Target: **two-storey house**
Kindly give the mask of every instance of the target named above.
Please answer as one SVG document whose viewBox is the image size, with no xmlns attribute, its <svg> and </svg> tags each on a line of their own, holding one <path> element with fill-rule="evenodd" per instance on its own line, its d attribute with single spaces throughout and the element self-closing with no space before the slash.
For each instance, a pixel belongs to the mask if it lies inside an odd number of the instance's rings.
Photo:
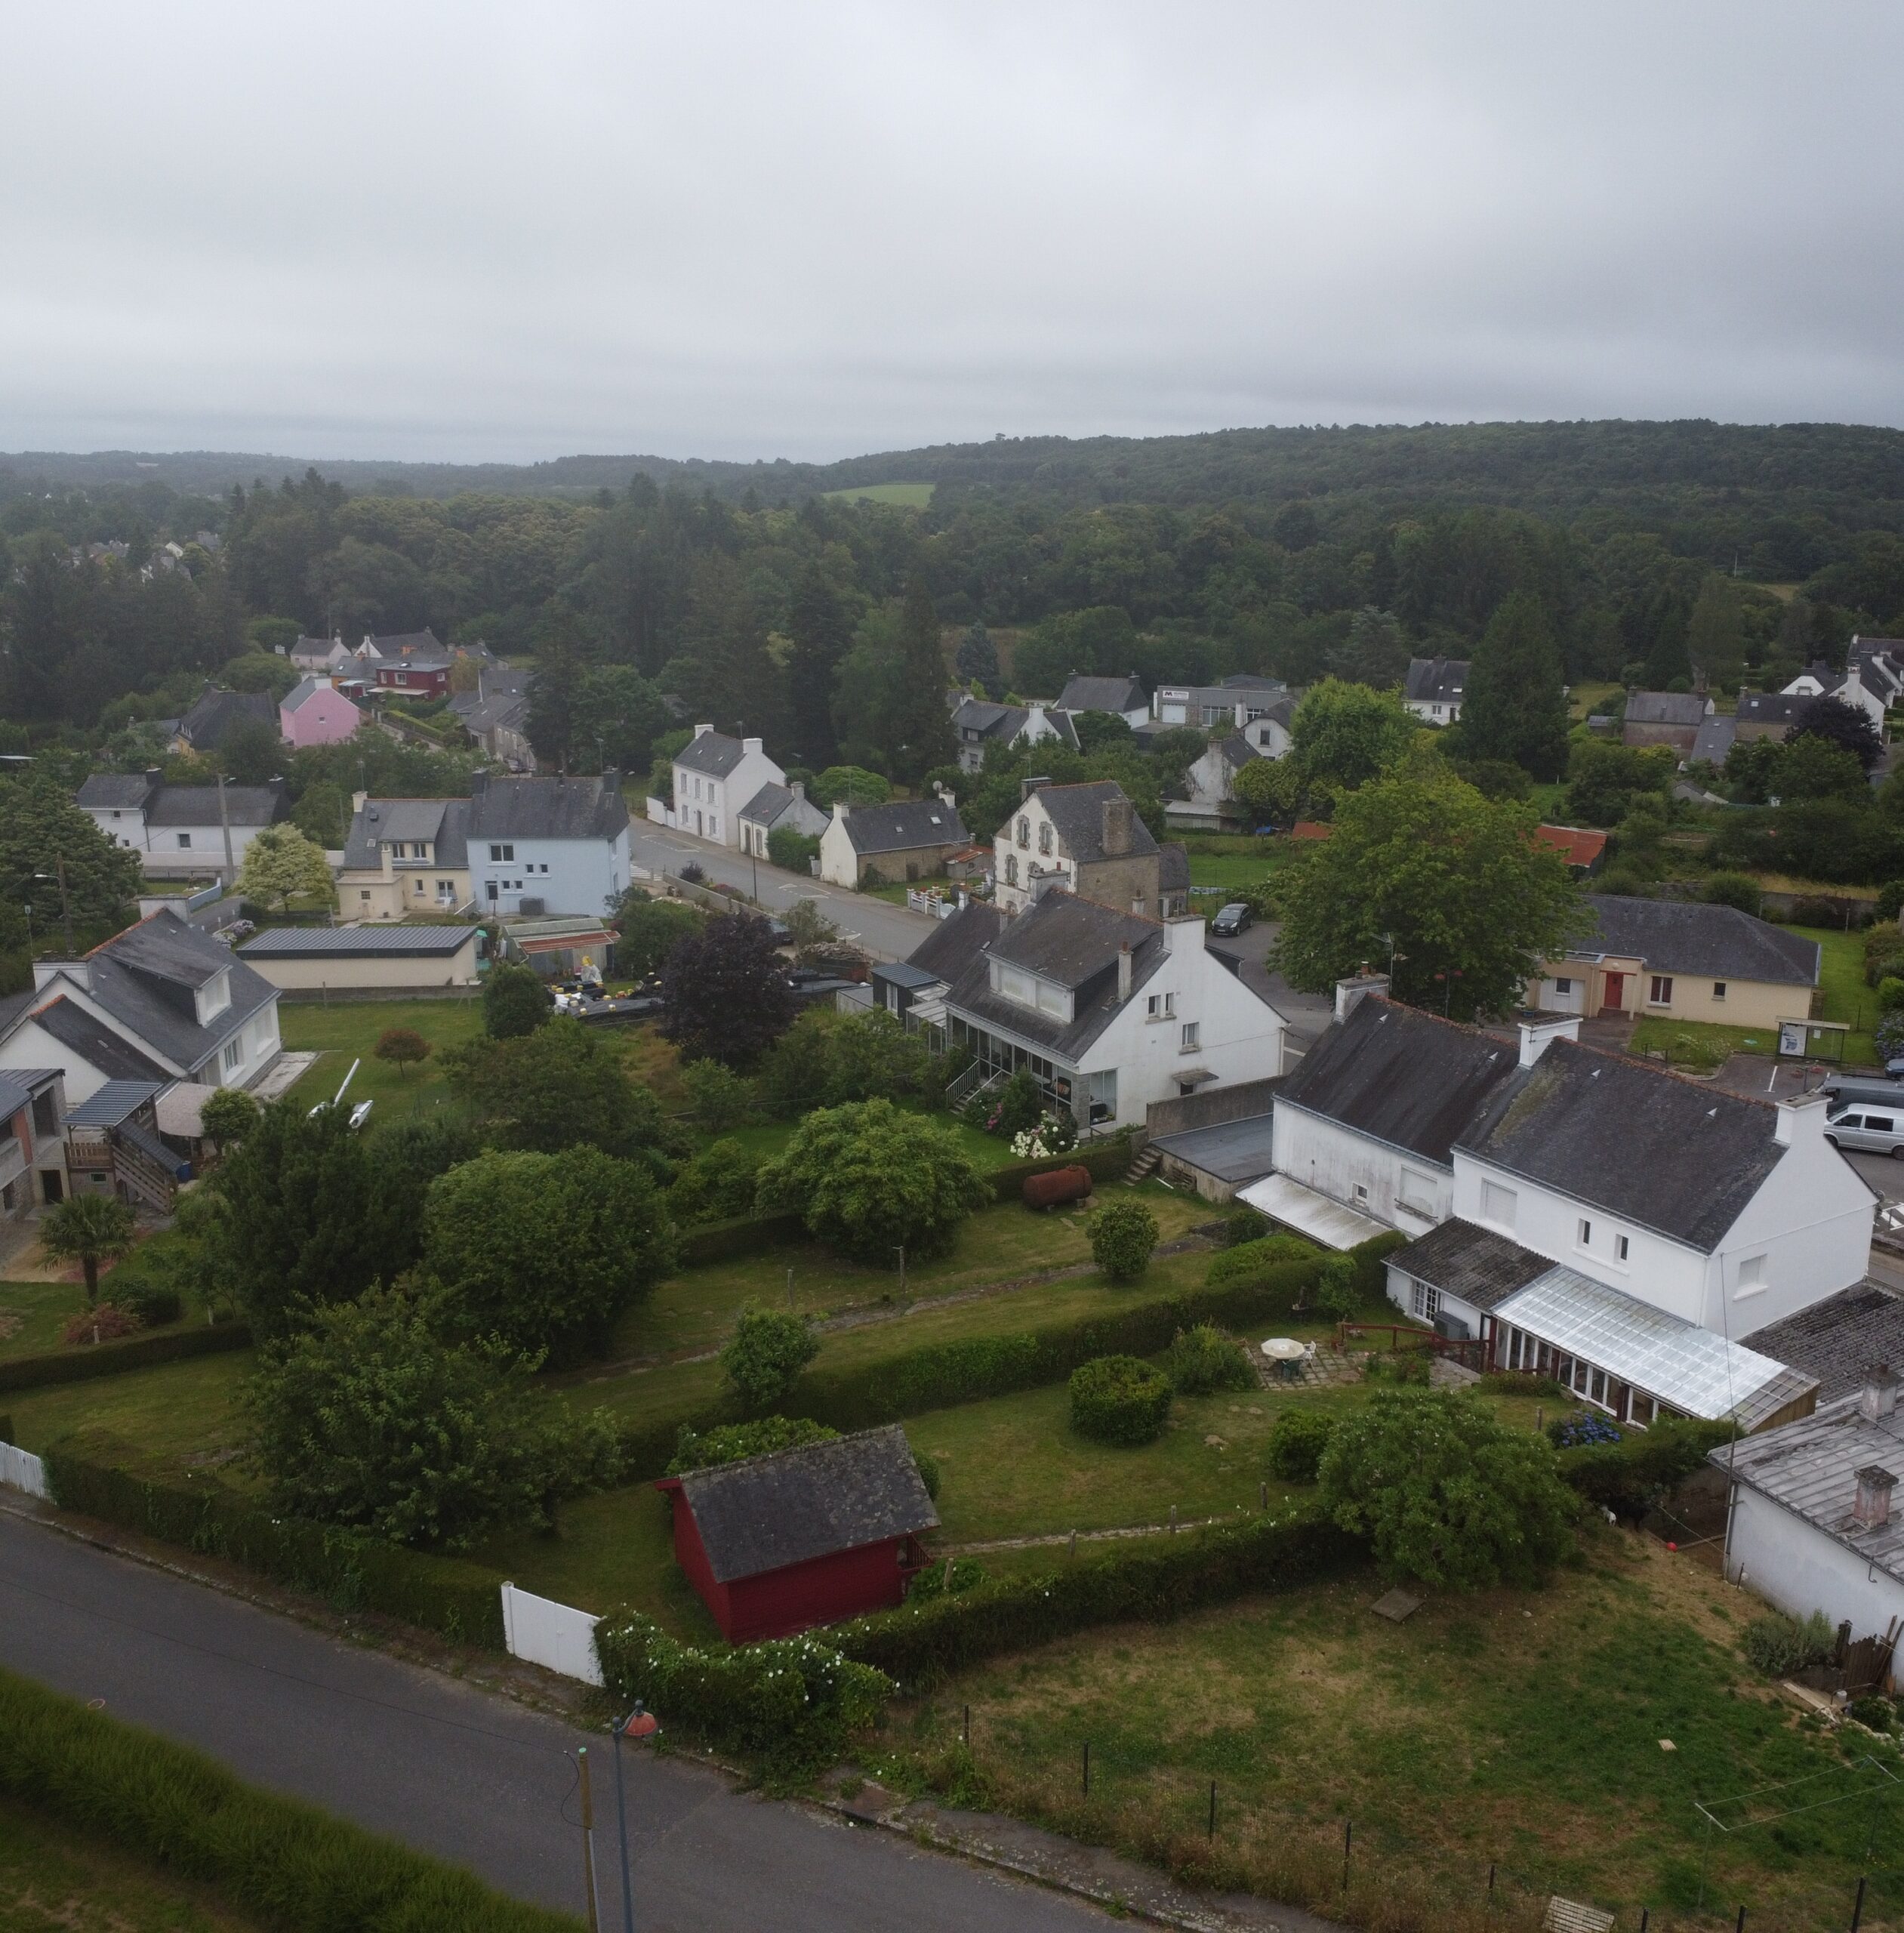
<svg viewBox="0 0 1904 1933">
<path fill-rule="evenodd" d="M 288 797 L 282 783 L 259 786 L 230 785 L 219 787 L 167 785 L 156 769 L 140 775 L 94 774 L 79 788 L 75 800 L 112 843 L 138 851 L 148 875 L 170 877 L 211 874 L 234 878 L 252 840 L 261 829 L 289 817 Z"/>
<path fill-rule="evenodd" d="M 57 1068 L 11 1068 L 0 1073 L 0 1218 L 20 1220 L 37 1204 L 58 1203 L 66 1192 L 63 1127 L 66 1109 L 63 1077 Z"/>
<path fill-rule="evenodd" d="M 0 1007 L 0 1069 L 57 1067 L 63 1076 L 66 1102 L 76 1109 L 109 1081 L 127 1080 L 166 1085 L 182 1080 L 208 1087 L 248 1087 L 279 1058 L 278 991 L 220 942 L 162 908 L 77 960 L 35 960 L 34 990 Z"/>
<path fill-rule="evenodd" d="M 693 835 L 738 850 L 741 844 L 741 812 L 766 785 L 785 786 L 785 772 L 764 752 L 763 739 L 753 737 L 738 740 L 703 723 L 695 726 L 695 736 L 676 754 L 673 762 L 674 790 L 671 824 Z"/>
<path fill-rule="evenodd" d="M 532 917 L 575 915 L 599 918 L 620 899 L 632 879 L 627 809 L 618 772 L 611 768 L 598 776 L 506 776 L 476 774 L 469 807 L 467 851 L 473 894 L 482 911 Z"/>
<path fill-rule="evenodd" d="M 1046 884 L 1034 905 L 1001 924 L 994 909 L 969 905 L 944 923 L 920 949 L 921 966 L 947 984 L 936 999 L 949 1042 L 972 1051 L 980 1083 L 1000 1082 L 1028 1068 L 1052 1105 L 1071 1110 L 1083 1128 L 1142 1122 L 1150 1102 L 1194 1093 L 1206 1086 L 1268 1078 L 1281 1072 L 1284 1018 L 1207 951 L 1201 917 L 1163 921 L 1090 901 Z"/>
<path fill-rule="evenodd" d="M 994 839 L 994 888 L 997 903 L 1009 914 L 1021 912 L 1047 885 L 1062 887 L 1083 899 L 1147 916 L 1158 911 L 1160 889 L 1159 845 L 1114 780 L 1054 786 L 1042 778 L 1024 780 L 1020 806 L 1000 826 Z"/>
<path fill-rule="evenodd" d="M 470 801 L 458 798 L 384 798 L 355 794 L 353 815 L 337 883 L 340 916 L 348 920 L 397 920 L 424 911 L 451 912 L 467 909 L 473 902 L 468 850 Z"/>
<path fill-rule="evenodd" d="M 1075 724 L 1070 712 L 1035 701 L 1022 705 L 1000 704 L 955 693 L 951 723 L 960 769 L 973 773 L 982 770 L 987 751 L 995 745 L 1003 749 L 1051 741 L 1071 750 L 1079 749 Z"/>
<path fill-rule="evenodd" d="M 1431 724 L 1450 724 L 1459 720 L 1470 662 L 1444 657 L 1411 659 L 1403 683 L 1403 700 L 1408 711 Z"/>
<path fill-rule="evenodd" d="M 362 719 L 356 704 L 334 686 L 329 677 L 319 674 L 305 677 L 279 704 L 280 736 L 292 748 L 343 741 L 353 737 Z"/>
<path fill-rule="evenodd" d="M 1151 716 L 1151 702 L 1141 680 L 1135 673 L 1121 677 L 1082 674 L 1073 671 L 1056 701 L 1056 709 L 1064 713 L 1095 712 L 1123 718 L 1132 729 L 1147 722 Z"/>
</svg>

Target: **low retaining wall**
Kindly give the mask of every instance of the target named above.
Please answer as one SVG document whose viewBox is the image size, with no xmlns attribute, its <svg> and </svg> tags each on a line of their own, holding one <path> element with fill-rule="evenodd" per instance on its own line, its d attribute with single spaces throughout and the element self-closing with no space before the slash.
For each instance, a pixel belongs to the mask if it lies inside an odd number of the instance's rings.
<svg viewBox="0 0 1904 1933">
<path fill-rule="evenodd" d="M 1281 1083 L 1280 1076 L 1203 1089 L 1191 1095 L 1152 1102 L 1146 1108 L 1145 1132 L 1154 1139 L 1271 1113 L 1274 1096 Z"/>
</svg>

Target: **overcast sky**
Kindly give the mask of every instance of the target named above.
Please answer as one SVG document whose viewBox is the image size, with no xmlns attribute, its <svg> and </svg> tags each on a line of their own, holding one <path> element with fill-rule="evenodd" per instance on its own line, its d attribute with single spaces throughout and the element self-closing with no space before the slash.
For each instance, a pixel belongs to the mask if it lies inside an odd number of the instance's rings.
<svg viewBox="0 0 1904 1933">
<path fill-rule="evenodd" d="M 1898 137 L 1904 8 L 1892 4 L 1402 5 L 1062 5 L 516 4 L 513 4 L 8 7 L 0 177 L 0 449 L 212 448 L 311 456 L 522 460 L 580 451 L 818 458 L 1004 433 L 1148 433 L 1247 424 L 1622 415 L 1904 423 L 1904 172 Z"/>
</svg>

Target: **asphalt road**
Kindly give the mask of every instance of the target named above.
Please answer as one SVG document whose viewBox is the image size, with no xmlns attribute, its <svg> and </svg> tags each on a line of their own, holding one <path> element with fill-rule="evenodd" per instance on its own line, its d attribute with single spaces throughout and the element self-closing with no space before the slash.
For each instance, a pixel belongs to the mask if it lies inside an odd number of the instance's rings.
<svg viewBox="0 0 1904 1933">
<path fill-rule="evenodd" d="M 876 959 L 895 960 L 905 958 L 932 929 L 932 920 L 882 899 L 855 893 L 774 867 L 691 835 L 635 818 L 630 824 L 630 853 L 636 863 L 657 873 L 664 870 L 676 873 L 690 859 L 698 861 L 709 878 L 754 892 L 757 879 L 759 899 L 768 908 L 781 912 L 803 897 L 816 899 L 845 934 L 857 936 L 857 943 Z"/>
<path fill-rule="evenodd" d="M 0 1513 L 0 1663 L 215 1756 L 246 1780 L 312 1802 L 478 1873 L 503 1891 L 580 1914 L 584 1895 L 570 1752 L 586 1735 L 464 1683 L 353 1645 L 199 1585 L 85 1545 L 9 1513 Z M 630 1750 L 626 1764 L 636 1926 L 650 1933 L 1083 1933 L 1109 1922 L 1080 1901 L 921 1850 L 902 1838 L 733 1791 L 719 1775 L 689 1763 Z M 604 1929 L 621 1927 L 612 1768 L 605 1737 L 593 1740 Z"/>
</svg>

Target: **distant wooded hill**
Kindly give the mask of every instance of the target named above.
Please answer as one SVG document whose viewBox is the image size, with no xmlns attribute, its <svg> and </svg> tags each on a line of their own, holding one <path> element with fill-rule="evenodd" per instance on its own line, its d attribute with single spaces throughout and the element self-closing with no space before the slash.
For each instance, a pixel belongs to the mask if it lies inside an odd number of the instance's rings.
<svg viewBox="0 0 1904 1933">
<path fill-rule="evenodd" d="M 1721 510 L 1823 518 L 1842 527 L 1904 529 L 1904 431 L 1851 425 L 1742 426 L 1690 420 L 1248 429 L 1154 438 L 1012 438 L 867 455 L 830 464 L 681 461 L 647 455 L 576 455 L 528 465 L 327 461 L 238 452 L 0 453 L 0 474 L 56 489 L 95 489 L 158 482 L 179 492 L 217 495 L 260 477 L 273 482 L 313 466 L 355 495 L 448 496 L 466 492 L 573 497 L 624 490 L 635 473 L 739 501 L 752 489 L 763 504 L 793 503 L 817 493 L 883 484 L 935 484 L 936 509 L 971 491 L 1039 498 L 1072 506 L 1127 501 L 1182 505 L 1355 495 L 1391 504 L 1508 504 L 1572 518 L 1598 513 L 1649 521 Z"/>
</svg>

